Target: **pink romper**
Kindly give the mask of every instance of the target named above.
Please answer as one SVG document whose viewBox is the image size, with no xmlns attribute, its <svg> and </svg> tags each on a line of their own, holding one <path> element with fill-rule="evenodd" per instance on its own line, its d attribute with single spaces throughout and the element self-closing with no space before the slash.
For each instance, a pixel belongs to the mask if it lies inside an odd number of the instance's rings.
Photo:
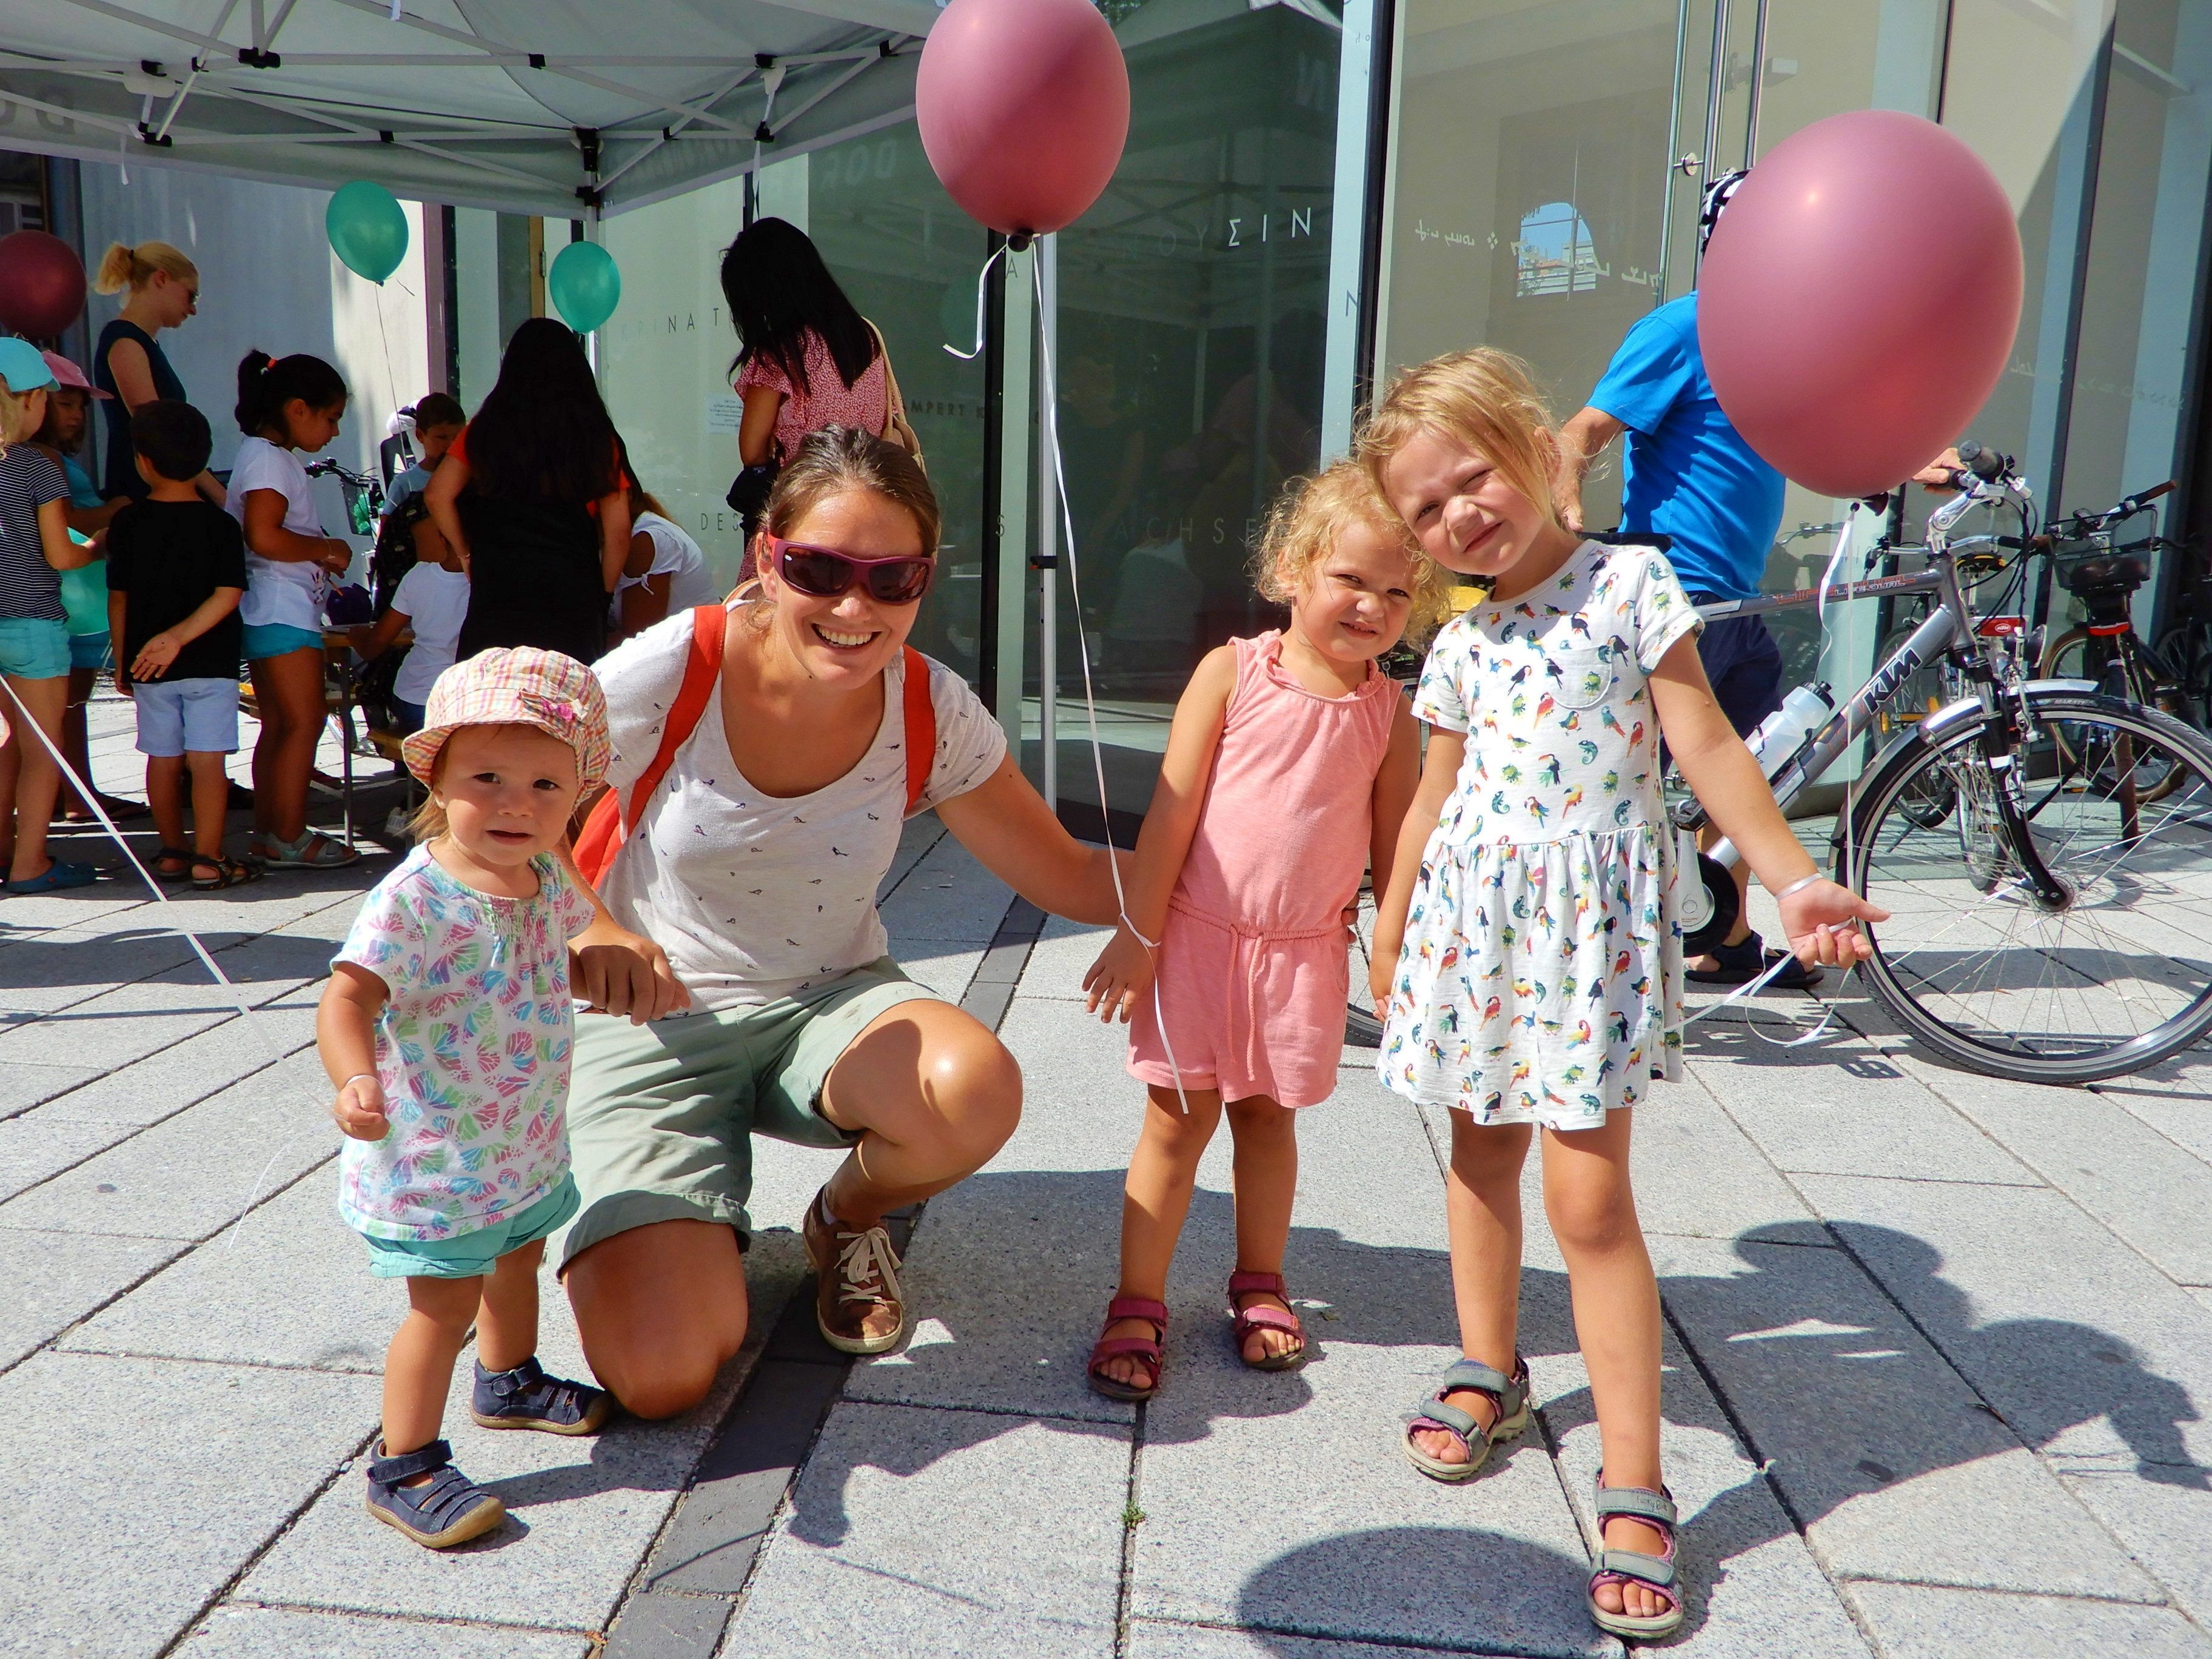
<svg viewBox="0 0 2212 1659">
<path fill-rule="evenodd" d="M 1174 893 L 1157 961 L 1159 1004 L 1184 1088 L 1218 1089 L 1225 1101 L 1265 1095 L 1290 1108 L 1318 1103 L 1333 1094 L 1341 1056 L 1350 977 L 1342 912 L 1355 898 L 1370 846 L 1372 793 L 1401 692 L 1377 671 L 1351 695 L 1332 699 L 1304 690 L 1280 667 L 1281 634 L 1234 640 L 1238 671 L 1197 828 Z M 1130 1074 L 1147 1084 L 1172 1088 L 1176 1081 L 1151 994 L 1139 997 L 1131 1021 Z"/>
</svg>

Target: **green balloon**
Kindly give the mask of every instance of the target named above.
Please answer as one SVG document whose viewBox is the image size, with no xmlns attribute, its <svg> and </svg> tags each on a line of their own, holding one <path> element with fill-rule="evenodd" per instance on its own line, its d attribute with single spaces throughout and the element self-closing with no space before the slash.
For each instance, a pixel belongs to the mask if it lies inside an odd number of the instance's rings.
<svg viewBox="0 0 2212 1659">
<path fill-rule="evenodd" d="M 547 293 L 556 308 L 573 330 L 587 334 L 599 328 L 616 310 L 621 295 L 621 276 L 615 259 L 601 245 L 579 240 L 562 247 L 553 261 L 547 275 Z"/>
<path fill-rule="evenodd" d="M 106 635 L 110 629 L 105 562 L 96 562 L 63 572 L 60 580 L 61 596 L 66 614 L 68 632 L 74 636 Z"/>
<path fill-rule="evenodd" d="M 409 246 L 409 228 L 401 205 L 387 189 L 371 181 L 356 179 L 342 186 L 331 198 L 325 214 L 326 234 L 332 250 L 349 270 L 380 285 L 400 265 Z"/>
</svg>

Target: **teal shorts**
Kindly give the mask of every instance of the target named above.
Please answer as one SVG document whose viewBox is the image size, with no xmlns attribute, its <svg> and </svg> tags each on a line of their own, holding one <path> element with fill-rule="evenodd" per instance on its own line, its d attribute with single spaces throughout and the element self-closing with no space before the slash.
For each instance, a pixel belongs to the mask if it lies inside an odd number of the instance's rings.
<svg viewBox="0 0 2212 1659">
<path fill-rule="evenodd" d="M 310 649 L 320 652 L 325 642 L 321 632 L 285 624 L 246 624 L 242 627 L 244 659 L 251 662 Z"/>
<path fill-rule="evenodd" d="M 102 633 L 70 635 L 69 642 L 71 667 L 99 669 L 107 665 L 110 646 L 109 634 Z"/>
<path fill-rule="evenodd" d="M 380 1278 L 472 1278 L 489 1273 L 501 1258 L 550 1236 L 575 1214 L 580 1200 L 573 1176 L 564 1173 L 558 1186 L 548 1195 L 516 1213 L 473 1231 L 441 1240 L 402 1240 L 362 1236 L 370 1256 L 370 1273 Z"/>
<path fill-rule="evenodd" d="M 562 1269 L 587 1248 L 629 1229 L 672 1219 L 698 1219 L 730 1224 L 744 1242 L 751 1228 L 745 1206 L 752 1183 L 751 1137 L 756 1134 L 803 1146 L 841 1149 L 858 1139 L 821 1115 L 821 1093 L 836 1061 L 875 1018 L 905 1000 L 945 1000 L 909 978 L 887 956 L 791 996 L 761 1006 L 689 1013 L 639 1027 L 623 1017 L 578 1014 L 568 1109 L 571 1157 L 583 1211 L 564 1242 Z"/>
<path fill-rule="evenodd" d="M 65 623 L 41 618 L 0 617 L 0 675 L 29 681 L 66 678 L 71 665 L 68 632 Z"/>
</svg>

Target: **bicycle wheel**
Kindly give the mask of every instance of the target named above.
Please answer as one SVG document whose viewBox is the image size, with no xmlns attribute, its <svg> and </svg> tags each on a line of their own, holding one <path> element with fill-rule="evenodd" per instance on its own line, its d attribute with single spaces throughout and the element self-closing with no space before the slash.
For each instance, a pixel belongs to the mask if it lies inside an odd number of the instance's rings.
<svg viewBox="0 0 2212 1659">
<path fill-rule="evenodd" d="M 2189 714 L 2186 697 L 2178 684 L 2160 685 L 2160 667 L 2145 657 L 2141 643 L 2132 635 L 2120 637 L 2092 635 L 2086 628 L 2075 628 L 2060 635 L 2046 648 L 2040 668 L 2044 678 L 2093 681 L 2100 693 L 2157 712 L 2193 726 L 2197 724 Z M 2063 757 L 2068 760 L 2066 728 L 2063 725 L 2053 733 Z M 2139 787 L 2148 789 L 2162 786 L 2148 781 L 2139 781 Z"/>
<path fill-rule="evenodd" d="M 2170 668 L 2177 680 L 2183 707 L 2174 712 L 2200 730 L 2212 729 L 2212 647 L 2203 631 L 2193 626 L 2181 625 L 2171 629 L 2157 641 L 2156 653 Z"/>
<path fill-rule="evenodd" d="M 1977 715 L 1923 737 L 1924 726 L 1893 745 L 1860 798 L 1838 860 L 1838 878 L 1893 914 L 1869 931 L 1875 951 L 1863 967 L 1874 994 L 1905 1031 L 1951 1063 L 2002 1078 L 2046 1084 L 2080 1084 L 2146 1066 L 2212 1030 L 2212 740 L 2158 712 L 2091 693 L 2036 693 L 2028 697 L 2030 730 L 2010 769 L 1991 769 L 1988 758 L 2002 716 Z M 2045 904 L 2027 875 L 2028 849 L 2058 881 L 2063 896 Z M 1950 821 L 1931 830 L 1919 804 L 1945 792 L 1959 803 Z M 2033 849 L 2015 842 L 2008 809 L 2015 809 Z"/>
</svg>

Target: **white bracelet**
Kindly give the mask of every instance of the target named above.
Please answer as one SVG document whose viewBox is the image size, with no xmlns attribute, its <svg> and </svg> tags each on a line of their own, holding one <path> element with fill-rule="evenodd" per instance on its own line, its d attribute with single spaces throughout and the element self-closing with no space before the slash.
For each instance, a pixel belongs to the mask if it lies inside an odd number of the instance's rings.
<svg viewBox="0 0 2212 1659">
<path fill-rule="evenodd" d="M 1796 880 L 1773 896 L 1778 901 L 1787 898 L 1826 878 L 1820 872 L 1816 871 Z"/>
<path fill-rule="evenodd" d="M 353 1082 L 358 1080 L 368 1080 L 378 1083 L 380 1089 L 380 1079 L 374 1073 L 363 1073 L 351 1074 L 343 1079 L 338 1086 L 338 1091 L 341 1094 Z"/>
</svg>

